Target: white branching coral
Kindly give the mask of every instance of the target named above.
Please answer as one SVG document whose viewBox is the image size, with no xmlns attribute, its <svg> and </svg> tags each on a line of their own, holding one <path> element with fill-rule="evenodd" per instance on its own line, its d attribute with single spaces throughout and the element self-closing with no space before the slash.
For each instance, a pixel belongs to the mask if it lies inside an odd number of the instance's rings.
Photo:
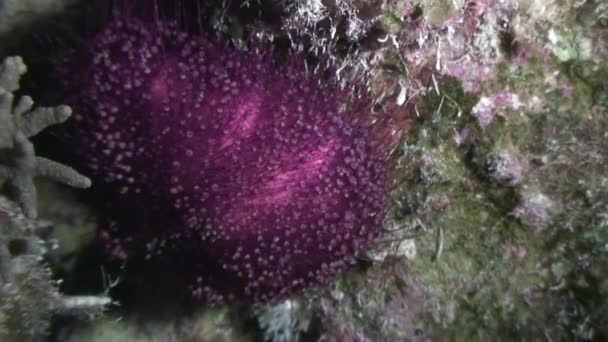
<svg viewBox="0 0 608 342">
<path fill-rule="evenodd" d="M 8 57 L 0 66 L 0 187 L 6 183 L 11 187 L 22 211 L 0 195 L 0 337 L 28 341 L 37 341 L 47 332 L 51 316 L 55 313 L 90 316 L 97 313 L 112 301 L 106 296 L 63 296 L 58 289 L 58 283 L 53 278 L 50 270 L 43 260 L 47 249 L 40 233 L 42 229 L 37 221 L 31 220 L 37 216 L 36 201 L 36 191 L 33 179 L 39 176 L 77 187 L 90 187 L 90 180 L 68 167 L 58 163 L 35 155 L 34 147 L 28 138 L 38 133 L 48 126 L 65 121 L 71 115 L 71 109 L 66 106 L 33 109 L 33 100 L 28 96 L 20 97 L 15 105 L 13 92 L 18 90 L 21 76 L 28 70 L 20 57 Z"/>
<path fill-rule="evenodd" d="M 300 340 L 300 333 L 308 330 L 310 324 L 311 318 L 306 315 L 300 301 L 289 299 L 271 306 L 267 306 L 258 312 L 258 317 L 260 325 L 264 332 L 264 338 L 269 341 L 278 342 L 287 342 L 294 341 L 296 342 Z"/>
<path fill-rule="evenodd" d="M 13 92 L 19 88 L 20 77 L 28 70 L 20 57 L 8 57 L 0 67 L 0 187 L 6 183 L 12 188 L 17 201 L 21 206 L 24 213 L 29 219 L 37 217 L 36 200 L 36 192 L 33 179 L 38 176 L 48 178 L 74 187 L 83 188 L 89 187 L 91 183 L 89 179 L 81 175 L 73 169 L 48 159 L 36 156 L 33 144 L 27 139 L 37 134 L 48 126 L 62 122 L 68 119 L 71 114 L 71 109 L 66 106 L 33 108 L 34 102 L 30 96 L 21 96 L 14 106 L 14 97 Z"/>
<path fill-rule="evenodd" d="M 339 36 L 340 26 L 344 26 L 343 36 L 352 42 L 357 41 L 364 37 L 372 26 L 380 20 L 380 8 L 365 1 L 343 0 L 338 0 L 329 3 L 319 0 L 298 0 L 291 2 L 286 0 L 284 6 L 286 15 L 283 20 L 283 28 L 289 32 L 293 32 L 301 36 L 308 36 L 313 51 L 318 49 L 325 53 L 327 48 L 335 43 L 335 39 Z"/>
<path fill-rule="evenodd" d="M 47 249 L 44 240 L 40 237 L 45 229 L 39 222 L 25 218 L 13 204 L 0 196 L 0 340 L 33 341 L 38 341 L 47 333 L 52 315 L 56 313 L 89 318 L 100 313 L 112 300 L 106 296 L 65 296 L 58 291 L 58 281 L 53 279 L 51 271 L 43 261 Z"/>
<path fill-rule="evenodd" d="M 293 11 L 295 17 L 300 18 L 304 21 L 306 25 L 311 26 L 315 25 L 319 22 L 327 17 L 329 13 L 326 7 L 321 0 L 298 0 L 287 5 L 287 9 Z"/>
</svg>

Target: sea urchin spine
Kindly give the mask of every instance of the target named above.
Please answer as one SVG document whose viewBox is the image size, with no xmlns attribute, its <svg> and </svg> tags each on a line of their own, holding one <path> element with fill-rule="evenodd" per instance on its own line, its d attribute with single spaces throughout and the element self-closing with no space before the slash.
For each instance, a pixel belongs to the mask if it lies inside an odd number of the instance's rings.
<svg viewBox="0 0 608 342">
<path fill-rule="evenodd" d="M 71 95 L 67 101 L 74 109 L 73 136 L 80 146 L 79 157 L 94 179 L 108 206 L 105 225 L 100 234 L 111 254 L 120 258 L 161 256 L 165 260 L 173 260 L 189 283 L 193 295 L 206 304 L 237 300 L 261 302 L 282 298 L 304 288 L 325 283 L 350 265 L 361 251 L 371 246 L 381 233 L 386 201 L 386 146 L 377 140 L 365 119 L 368 107 L 364 100 L 351 104 L 347 112 L 339 111 L 347 95 L 334 85 L 322 85 L 318 78 L 307 74 L 303 64 L 294 60 L 278 65 L 258 48 L 245 52 L 199 35 L 181 32 L 174 26 L 158 20 L 144 20 L 131 17 L 113 20 L 77 54 L 66 59 L 61 69 L 71 71 L 63 76 Z"/>
</svg>

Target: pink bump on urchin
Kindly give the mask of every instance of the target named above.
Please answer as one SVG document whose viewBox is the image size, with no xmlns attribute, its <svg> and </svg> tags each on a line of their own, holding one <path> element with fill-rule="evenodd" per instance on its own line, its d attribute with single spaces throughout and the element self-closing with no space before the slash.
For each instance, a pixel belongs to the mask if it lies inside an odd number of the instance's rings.
<svg viewBox="0 0 608 342">
<path fill-rule="evenodd" d="M 299 57 L 284 63 L 274 62 L 261 46 L 245 52 L 201 34 L 186 33 L 160 20 L 144 20 L 130 16 L 113 20 L 80 50 L 64 60 L 61 68 L 68 95 L 66 100 L 74 109 L 71 134 L 80 161 L 88 170 L 105 205 L 104 218 L 100 236 L 108 252 L 115 257 L 171 260 L 180 276 L 185 279 L 193 296 L 204 303 L 215 304 L 229 301 L 264 302 L 283 298 L 300 290 L 325 283 L 352 264 L 358 254 L 373 245 L 381 234 L 387 203 L 387 144 L 375 134 L 367 117 L 370 106 L 364 98 L 350 103 L 346 112 L 341 110 L 348 94 L 331 82 L 325 83 L 307 72 Z"/>
</svg>

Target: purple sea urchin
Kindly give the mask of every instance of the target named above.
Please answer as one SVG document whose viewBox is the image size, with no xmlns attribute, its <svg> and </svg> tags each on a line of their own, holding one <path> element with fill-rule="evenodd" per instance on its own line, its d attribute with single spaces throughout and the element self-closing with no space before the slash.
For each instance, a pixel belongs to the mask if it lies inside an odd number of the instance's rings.
<svg viewBox="0 0 608 342">
<path fill-rule="evenodd" d="M 108 206 L 106 223 L 100 234 L 111 255 L 121 258 L 161 256 L 165 260 L 174 260 L 191 286 L 192 295 L 210 304 L 234 300 L 261 302 L 281 298 L 307 287 L 325 283 L 352 263 L 356 255 L 373 244 L 381 233 L 386 201 L 386 145 L 373 134 L 368 121 L 365 100 L 350 104 L 348 114 L 339 110 L 348 95 L 333 85 L 322 85 L 317 78 L 307 74 L 303 64 L 294 60 L 277 66 L 270 57 L 255 49 L 244 52 L 199 35 L 181 32 L 173 26 L 154 20 L 148 21 L 131 17 L 114 20 L 79 53 L 65 61 L 62 69 L 71 71 L 63 75 L 71 95 L 67 101 L 74 109 L 74 139 L 80 146 L 79 157 L 94 178 Z"/>
</svg>

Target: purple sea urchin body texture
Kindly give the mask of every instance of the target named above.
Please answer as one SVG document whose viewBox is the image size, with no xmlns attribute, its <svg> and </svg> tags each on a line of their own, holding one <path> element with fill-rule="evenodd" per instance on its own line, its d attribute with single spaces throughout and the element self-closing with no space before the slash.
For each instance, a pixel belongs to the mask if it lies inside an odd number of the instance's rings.
<svg viewBox="0 0 608 342">
<path fill-rule="evenodd" d="M 244 52 L 200 36 L 183 33 L 171 26 L 156 22 L 150 23 L 131 18 L 112 22 L 79 53 L 67 59 L 62 67 L 70 95 L 68 102 L 74 109 L 73 140 L 80 145 L 79 157 L 95 179 L 107 205 L 106 222 L 100 234 L 109 252 L 119 258 L 144 257 L 171 260 L 189 284 L 191 293 L 203 302 L 212 304 L 235 300 L 261 302 L 281 298 L 305 288 L 325 283 L 353 263 L 356 255 L 373 244 L 380 234 L 385 212 L 386 150 L 365 122 L 365 104 L 352 104 L 350 113 L 340 113 L 347 94 L 332 85 L 321 85 L 317 78 L 307 75 L 303 63 L 293 62 L 277 65 L 257 49 Z"/>
</svg>

